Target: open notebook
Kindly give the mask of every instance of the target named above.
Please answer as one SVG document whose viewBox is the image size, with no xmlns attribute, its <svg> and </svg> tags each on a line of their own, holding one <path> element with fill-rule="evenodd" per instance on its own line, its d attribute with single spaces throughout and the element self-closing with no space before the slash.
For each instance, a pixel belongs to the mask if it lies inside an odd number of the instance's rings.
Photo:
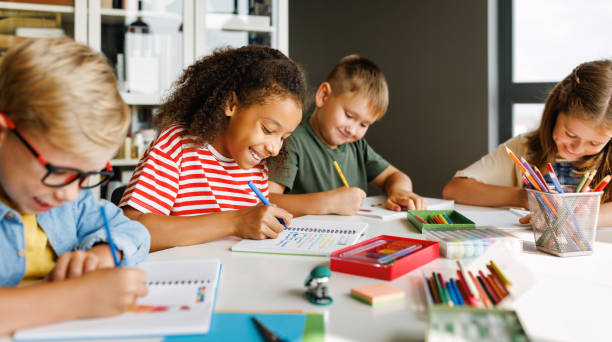
<svg viewBox="0 0 612 342">
<path fill-rule="evenodd" d="M 385 205 L 386 197 L 387 196 L 381 195 L 364 198 L 361 207 L 357 214 L 363 216 L 378 218 L 384 221 L 399 218 L 406 218 L 406 211 L 400 211 L 398 212 L 386 209 Z M 454 210 L 454 200 L 446 200 L 434 198 L 424 197 L 427 202 L 427 210 Z"/>
<path fill-rule="evenodd" d="M 125 313 L 115 317 L 72 320 L 18 331 L 14 336 L 14 341 L 39 340 L 56 340 L 108 338 L 145 337 L 205 333 L 209 331 L 211 318 L 214 307 L 221 266 L 220 261 L 216 259 L 202 260 L 160 261 L 146 262 L 139 265 L 147 274 L 148 295 L 138 300 L 137 305 Z"/>
<path fill-rule="evenodd" d="M 328 256 L 334 251 L 346 247 L 355 243 L 364 232 L 367 227 L 367 223 L 359 222 L 333 221 L 321 221 L 302 219 L 294 219 L 289 227 L 280 233 L 276 239 L 254 240 L 243 240 L 232 247 L 232 251 L 239 252 L 310 255 L 321 256 Z"/>
</svg>

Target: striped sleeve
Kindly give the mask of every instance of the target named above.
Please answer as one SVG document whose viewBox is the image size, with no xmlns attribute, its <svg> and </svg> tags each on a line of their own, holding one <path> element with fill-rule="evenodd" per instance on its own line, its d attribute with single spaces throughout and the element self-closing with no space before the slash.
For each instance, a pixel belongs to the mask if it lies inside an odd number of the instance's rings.
<svg viewBox="0 0 612 342">
<path fill-rule="evenodd" d="M 179 188 L 180 162 L 182 155 L 182 145 L 181 134 L 183 129 L 179 127 L 171 127 L 162 132 L 140 161 L 132 176 L 131 180 L 125 191 L 119 206 L 129 206 L 143 213 L 155 213 L 169 216 L 176 200 Z"/>
</svg>

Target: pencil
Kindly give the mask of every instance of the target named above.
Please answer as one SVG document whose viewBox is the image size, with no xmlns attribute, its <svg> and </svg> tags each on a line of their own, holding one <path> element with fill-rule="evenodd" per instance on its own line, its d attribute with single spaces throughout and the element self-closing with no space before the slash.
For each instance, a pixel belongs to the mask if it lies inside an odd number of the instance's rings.
<svg viewBox="0 0 612 342">
<path fill-rule="evenodd" d="M 110 248 L 113 259 L 115 266 L 115 267 L 119 267 L 120 265 L 119 259 L 117 255 L 117 250 L 111 235 L 110 226 L 107 216 L 104 209 L 104 202 L 99 200 L 101 214 L 103 219 L 104 227 L 107 235 L 109 248 Z"/>
<path fill-rule="evenodd" d="M 597 187 L 591 192 L 597 192 L 601 191 L 607 186 L 610 181 L 611 175 L 608 175 L 602 179 L 598 184 Z"/>
<path fill-rule="evenodd" d="M 537 167 L 538 166 L 534 166 L 533 168 L 536 174 L 544 186 L 547 192 L 551 192 L 550 189 L 547 184 L 543 176 L 543 175 Z"/>
<path fill-rule="evenodd" d="M 489 299 L 481 284 L 478 282 L 477 278 L 473 275 L 471 271 L 467 271 L 470 277 L 473 281 L 478 290 L 480 298 L 480 299 L 485 307 L 488 307 L 492 305 L 492 303 Z"/>
<path fill-rule="evenodd" d="M 558 193 L 563 193 L 563 190 L 561 185 L 557 177 L 553 167 L 551 163 L 547 163 L 547 166 L 550 172 L 550 176 L 554 186 L 556 189 Z"/>
<path fill-rule="evenodd" d="M 499 268 L 493 261 L 494 260 L 490 260 L 490 264 L 493 270 L 499 278 L 503 281 L 505 285 L 512 285 L 511 281 L 503 274 Z"/>
<path fill-rule="evenodd" d="M 475 285 L 472 281 L 472 279 L 468 278 L 467 273 L 466 275 L 465 270 L 461 261 L 457 260 L 457 264 L 459 268 L 460 274 L 461 272 L 461 277 L 467 285 L 468 288 L 471 293 L 471 295 L 475 297 L 477 299 L 479 299 L 479 294 Z"/>
<path fill-rule="evenodd" d="M 590 171 L 587 171 L 583 176 L 579 182 L 577 186 L 575 191 L 576 193 L 581 192 L 582 189 L 586 182 L 589 177 L 590 173 Z"/>
<path fill-rule="evenodd" d="M 344 185 L 347 188 L 349 188 L 349 186 L 338 164 L 335 160 L 333 163 L 333 164 Z"/>
<path fill-rule="evenodd" d="M 596 173 L 597 173 L 597 169 L 594 169 L 589 176 L 589 177 L 584 185 L 581 190 L 581 192 L 588 192 L 590 189 L 590 187 L 589 187 Z"/>
<path fill-rule="evenodd" d="M 430 288 L 432 292 L 432 296 L 434 297 L 434 302 L 437 304 L 441 303 L 441 301 L 437 290 L 436 285 L 434 281 L 434 277 L 433 276 L 429 278 L 429 282 Z"/>
</svg>

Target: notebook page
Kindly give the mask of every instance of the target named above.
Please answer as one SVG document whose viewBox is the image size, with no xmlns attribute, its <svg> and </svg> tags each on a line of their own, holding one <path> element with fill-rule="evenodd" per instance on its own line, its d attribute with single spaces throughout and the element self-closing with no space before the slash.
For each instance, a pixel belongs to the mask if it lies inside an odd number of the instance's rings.
<svg viewBox="0 0 612 342">
<path fill-rule="evenodd" d="M 362 216 L 378 218 L 384 221 L 399 218 L 406 218 L 406 214 L 405 210 L 399 212 L 390 210 L 385 207 L 386 196 L 382 195 L 371 196 L 364 199 L 360 208 L 357 214 Z M 427 203 L 427 210 L 454 210 L 454 200 L 446 200 L 435 198 L 424 197 Z"/>
<path fill-rule="evenodd" d="M 273 253 L 278 254 L 293 254 L 326 256 L 330 255 L 333 251 L 346 247 L 355 243 L 363 233 L 367 227 L 367 223 L 359 222 L 325 221 L 307 220 L 296 219 L 292 221 L 291 225 L 286 230 L 282 231 L 276 239 L 254 240 L 243 240 L 232 247 L 232 251 L 245 252 Z"/>
<path fill-rule="evenodd" d="M 146 262 L 139 265 L 147 274 L 147 282 L 150 293 L 137 301 L 137 305 L 125 313 L 118 316 L 103 318 L 81 319 L 47 325 L 18 331 L 14 337 L 14 341 L 39 340 L 61 340 L 72 339 L 141 337 L 204 333 L 209 331 L 221 266 L 220 261 L 215 259 L 208 260 L 191 260 Z"/>
</svg>

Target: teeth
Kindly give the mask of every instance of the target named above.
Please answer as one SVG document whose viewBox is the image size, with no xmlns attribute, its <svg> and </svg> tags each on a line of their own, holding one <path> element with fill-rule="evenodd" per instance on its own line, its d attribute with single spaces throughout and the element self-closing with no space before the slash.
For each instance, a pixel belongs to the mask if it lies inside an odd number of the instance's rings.
<svg viewBox="0 0 612 342">
<path fill-rule="evenodd" d="M 252 155 L 254 159 L 258 161 L 261 160 L 261 159 L 262 158 L 253 151 L 251 150 L 249 151 L 251 155 Z"/>
</svg>

